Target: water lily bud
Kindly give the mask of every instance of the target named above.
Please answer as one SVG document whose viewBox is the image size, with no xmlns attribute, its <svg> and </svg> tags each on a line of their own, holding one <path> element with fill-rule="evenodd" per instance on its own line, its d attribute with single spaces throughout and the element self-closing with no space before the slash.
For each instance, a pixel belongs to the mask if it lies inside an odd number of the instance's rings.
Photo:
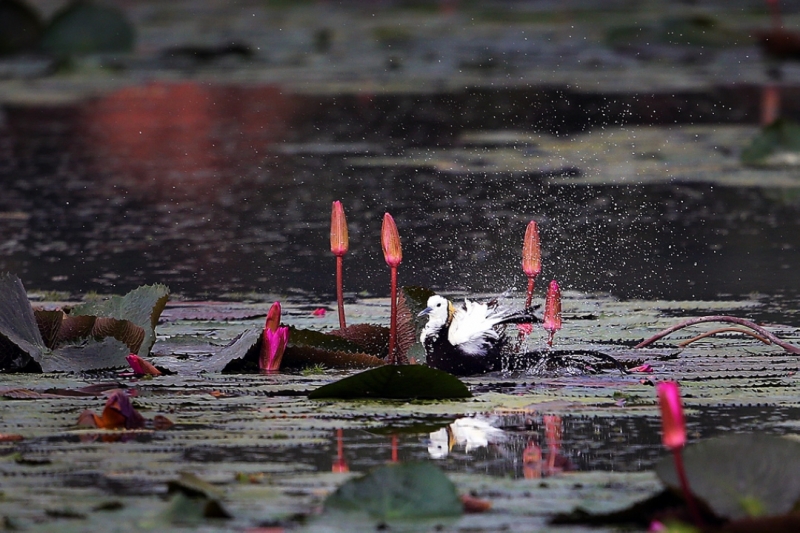
<svg viewBox="0 0 800 533">
<path fill-rule="evenodd" d="M 522 266 L 523 270 L 528 277 L 536 277 L 541 271 L 541 253 L 538 229 L 537 225 L 535 221 L 530 221 L 527 227 L 524 239 L 522 258 Z"/>
<path fill-rule="evenodd" d="M 682 448 L 686 443 L 686 428 L 679 388 L 677 382 L 665 381 L 657 384 L 657 393 L 661 412 L 663 433 L 662 436 L 662 441 L 665 447 L 672 451 Z"/>
<path fill-rule="evenodd" d="M 402 262 L 402 252 L 399 234 L 393 218 L 389 213 L 385 213 L 382 226 L 381 237 L 384 256 L 387 264 L 391 267 L 396 267 Z"/>
<path fill-rule="evenodd" d="M 159 376 L 163 374 L 153 365 L 147 361 L 139 357 L 138 355 L 132 353 L 125 357 L 135 375 L 144 375 Z"/>
<path fill-rule="evenodd" d="M 259 369 L 266 371 L 275 371 L 279 370 L 284 352 L 288 344 L 290 332 L 289 327 L 280 327 L 281 311 L 281 305 L 277 300 L 271 307 L 268 313 L 262 336 L 262 344 L 259 356 Z"/>
<path fill-rule="evenodd" d="M 349 241 L 348 232 L 344 210 L 340 201 L 334 201 L 332 206 L 330 239 L 331 243 L 331 252 L 337 256 L 342 256 L 347 253 L 349 246 Z"/>
<path fill-rule="evenodd" d="M 265 330 L 275 331 L 279 328 L 281 319 L 281 307 L 280 302 L 276 301 L 272 305 L 268 312 L 265 324 Z"/>
<path fill-rule="evenodd" d="M 549 285 L 546 297 L 543 326 L 545 330 L 549 331 L 551 335 L 562 328 L 561 305 L 561 300 L 560 289 L 556 280 L 552 280 Z"/>
</svg>

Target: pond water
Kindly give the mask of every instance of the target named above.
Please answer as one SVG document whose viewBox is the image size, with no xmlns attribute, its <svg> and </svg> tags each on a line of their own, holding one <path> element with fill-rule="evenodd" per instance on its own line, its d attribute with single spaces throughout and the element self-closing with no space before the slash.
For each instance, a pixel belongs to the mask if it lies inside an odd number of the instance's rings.
<svg viewBox="0 0 800 533">
<path fill-rule="evenodd" d="M 285 301 L 285 321 L 299 327 L 335 328 L 335 317 L 311 318 L 311 309 L 332 304 L 334 273 L 328 238 L 331 201 L 344 201 L 352 244 L 345 260 L 345 286 L 351 318 L 386 323 L 388 274 L 380 249 L 380 223 L 386 210 L 396 218 L 403 242 L 400 284 L 425 286 L 449 293 L 520 293 L 525 281 L 519 266 L 522 237 L 529 219 L 539 222 L 544 256 L 543 282 L 556 277 L 565 291 L 566 328 L 558 336 L 560 346 L 581 348 L 595 343 L 624 357 L 654 363 L 656 379 L 682 379 L 687 395 L 689 433 L 694 440 L 732 431 L 792 434 L 800 417 L 796 391 L 797 358 L 730 337 L 683 351 L 632 352 L 622 347 L 688 315 L 728 312 L 783 324 L 783 337 L 797 336 L 799 289 L 794 271 L 800 257 L 800 180 L 792 169 L 745 169 L 737 154 L 753 135 L 751 87 L 726 95 L 725 106 L 708 106 L 708 94 L 676 94 L 641 100 L 634 95 L 573 93 L 546 89 L 507 89 L 411 94 L 313 95 L 270 85 L 223 85 L 186 81 L 128 87 L 73 104 L 4 107 L 0 130 L 0 270 L 19 274 L 28 290 L 45 300 L 77 298 L 88 292 L 121 293 L 145 283 L 167 283 L 178 302 L 163 313 L 153 354 L 155 363 L 206 357 L 247 327 L 260 327 L 271 300 Z M 148 415 L 162 412 L 177 422 L 172 430 L 97 437 L 72 427 L 83 408 L 101 409 L 102 398 L 8 399 L 2 432 L 26 432 L 23 443 L 1 445 L 10 458 L 0 469 L 43 508 L 77 506 L 91 516 L 99 494 L 124 497 L 128 512 L 151 512 L 155 502 L 134 500 L 164 493 L 166 482 L 187 469 L 226 488 L 239 530 L 292 512 L 308 514 L 342 479 L 341 472 L 362 472 L 393 459 L 433 461 L 459 481 L 461 491 L 511 498 L 528 508 L 548 483 L 506 486 L 503 481 L 562 480 L 572 488 L 596 483 L 609 502 L 658 485 L 652 479 L 623 477 L 649 471 L 663 456 L 653 389 L 647 375 L 560 380 L 495 375 L 467 380 L 478 402 L 345 405 L 307 401 L 306 392 L 341 376 L 330 371 L 320 376 L 180 375 L 126 383 L 138 392 L 136 403 Z M 551 513 L 583 503 L 575 493 L 556 492 L 557 505 L 531 517 L 529 511 L 496 512 L 485 531 L 511 520 L 510 531 L 528 531 Z M 5 377 L 3 389 L 81 386 L 109 376 Z M 240 312 L 225 304 L 211 304 L 207 315 L 177 312 L 183 298 L 257 302 Z M 63 488 L 44 490 L 55 478 Z M 27 510 L 31 522 L 44 519 Z"/>
<path fill-rule="evenodd" d="M 558 278 L 563 287 L 588 292 L 604 291 L 623 298 L 708 299 L 760 293 L 794 302 L 799 294 L 792 270 L 800 258 L 800 202 L 792 171 L 749 171 L 738 164 L 738 153 L 756 130 L 739 124 L 751 115 L 752 89 L 746 87 L 720 95 L 727 105 L 714 108 L 705 93 L 672 94 L 645 98 L 622 94 L 588 94 L 532 88 L 413 94 L 308 95 L 268 85 L 224 85 L 185 81 L 128 87 L 73 104 L 5 107 L 0 125 L 0 269 L 18 274 L 29 289 L 79 295 L 89 291 L 121 293 L 143 283 L 162 282 L 184 297 L 240 297 L 252 293 L 295 294 L 326 300 L 333 292 L 333 260 L 327 249 L 331 201 L 343 200 L 350 226 L 351 250 L 345 261 L 347 294 L 386 295 L 389 287 L 378 241 L 382 214 L 393 213 L 405 246 L 399 282 L 439 289 L 497 293 L 524 286 L 518 256 L 528 220 L 539 221 L 544 253 L 544 278 Z"/>
</svg>

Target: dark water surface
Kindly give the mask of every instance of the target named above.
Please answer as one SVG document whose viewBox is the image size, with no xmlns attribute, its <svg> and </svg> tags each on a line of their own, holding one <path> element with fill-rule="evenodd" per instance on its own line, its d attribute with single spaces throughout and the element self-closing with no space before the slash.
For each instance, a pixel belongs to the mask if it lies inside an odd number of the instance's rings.
<svg viewBox="0 0 800 533">
<path fill-rule="evenodd" d="M 347 159 L 355 155 L 401 154 L 405 148 L 451 147 L 463 131 L 509 129 L 569 134 L 605 124 L 646 123 L 742 122 L 751 114 L 749 101 L 723 94 L 731 110 L 722 115 L 709 112 L 703 96 L 679 95 L 659 101 L 535 90 L 474 91 L 456 94 L 327 96 L 288 94 L 273 86 L 223 86 L 186 82 L 126 88 L 76 105 L 5 108 L 0 133 L 0 270 L 19 274 L 28 289 L 64 291 L 74 295 L 89 291 L 121 293 L 143 283 L 161 282 L 188 298 L 240 296 L 245 293 L 293 293 L 326 298 L 333 294 L 334 263 L 328 247 L 330 204 L 339 198 L 344 203 L 350 228 L 351 251 L 345 259 L 346 292 L 388 294 L 388 278 L 379 242 L 382 214 L 393 213 L 405 246 L 399 282 L 442 289 L 493 292 L 525 286 L 518 260 L 527 221 L 539 221 L 544 253 L 544 278 L 556 277 L 567 290 L 606 291 L 623 298 L 710 299 L 758 292 L 793 301 L 799 293 L 794 271 L 800 257 L 800 203 L 770 189 L 717 187 L 707 184 L 615 186 L 553 185 L 540 173 L 441 172 L 427 167 L 353 166 Z M 645 115 L 653 105 L 660 113 Z"/>
</svg>

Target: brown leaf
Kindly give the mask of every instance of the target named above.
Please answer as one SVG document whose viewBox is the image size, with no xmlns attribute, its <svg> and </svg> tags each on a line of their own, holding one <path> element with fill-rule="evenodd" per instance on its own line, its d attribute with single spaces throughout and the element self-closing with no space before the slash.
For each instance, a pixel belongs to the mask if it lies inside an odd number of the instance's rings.
<svg viewBox="0 0 800 533">
<path fill-rule="evenodd" d="M 388 350 L 389 328 L 372 324 L 356 324 L 345 328 L 331 331 L 329 334 L 343 338 L 357 345 L 362 348 L 364 352 L 379 357 L 385 357 Z"/>
<path fill-rule="evenodd" d="M 302 345 L 300 346 L 288 346 L 284 354 L 282 366 L 286 368 L 304 368 L 315 365 L 323 365 L 327 368 L 369 368 L 385 365 L 383 360 L 369 354 L 327 350 Z"/>
<path fill-rule="evenodd" d="M 102 421 L 96 414 L 89 410 L 84 410 L 78 418 L 77 425 L 83 427 L 92 427 L 97 428 L 102 427 L 101 425 Z"/>
<path fill-rule="evenodd" d="M 64 316 L 64 312 L 60 309 L 52 310 L 34 309 L 34 315 L 38 328 L 47 348 L 52 349 L 55 347 Z"/>
<path fill-rule="evenodd" d="M 138 352 L 145 337 L 145 333 L 144 329 L 127 320 L 120 320 L 109 317 L 97 317 L 92 328 L 92 335 L 97 338 L 113 337 L 126 345 L 134 353 Z"/>
<path fill-rule="evenodd" d="M 144 417 L 136 411 L 129 398 L 123 391 L 119 390 L 113 393 L 108 399 L 99 422 L 99 427 L 106 429 L 136 429 L 144 427 L 145 423 Z"/>
<path fill-rule="evenodd" d="M 61 323 L 58 335 L 56 339 L 56 344 L 73 341 L 79 339 L 85 338 L 90 336 L 93 328 L 96 317 L 92 316 L 77 316 L 65 315 Z"/>
<path fill-rule="evenodd" d="M 408 352 L 417 341 L 416 332 L 415 318 L 408 305 L 404 292 L 402 290 L 398 295 L 397 304 L 398 302 L 397 325 L 397 344 L 398 362 L 402 364 L 408 364 Z"/>
</svg>

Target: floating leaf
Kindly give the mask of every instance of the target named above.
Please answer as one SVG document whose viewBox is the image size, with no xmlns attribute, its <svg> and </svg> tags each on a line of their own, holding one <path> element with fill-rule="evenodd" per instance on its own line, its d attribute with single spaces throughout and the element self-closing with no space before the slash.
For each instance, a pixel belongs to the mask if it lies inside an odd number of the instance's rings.
<svg viewBox="0 0 800 533">
<path fill-rule="evenodd" d="M 430 463 L 395 463 L 376 468 L 360 478 L 350 480 L 341 486 L 325 500 L 325 509 L 347 512 L 364 512 L 374 518 L 382 520 L 447 517 L 462 515 L 463 507 L 453 483 L 439 468 Z"/>
<path fill-rule="evenodd" d="M 107 338 L 99 341 L 88 340 L 78 344 L 62 346 L 51 352 L 44 355 L 38 362 L 43 372 L 70 372 L 122 368 L 128 366 L 125 357 L 128 347 L 117 339 Z"/>
<path fill-rule="evenodd" d="M 417 314 L 412 312 L 407 302 L 403 290 L 398 294 L 397 303 L 398 310 L 397 313 L 397 348 L 398 362 L 403 363 L 408 363 L 408 353 L 412 346 L 416 343 L 418 338 L 415 318 Z"/>
<path fill-rule="evenodd" d="M 0 368 L 4 370 L 21 370 L 30 364 L 32 359 L 37 361 L 41 360 L 43 353 L 46 349 L 26 293 L 20 279 L 12 274 L 0 274 Z"/>
<path fill-rule="evenodd" d="M 795 154 L 795 161 L 800 153 L 800 124 L 781 118 L 763 128 L 753 139 L 750 145 L 741 151 L 741 161 L 747 165 L 767 165 L 771 163 L 771 157 L 780 153 L 786 153 Z"/>
<path fill-rule="evenodd" d="M 329 335 L 342 338 L 360 347 L 363 352 L 371 354 L 377 357 L 386 357 L 388 350 L 389 328 L 372 324 L 356 324 L 345 328 L 331 331 Z"/>
<path fill-rule="evenodd" d="M 353 369 L 359 369 L 382 366 L 386 364 L 384 360 L 369 354 L 327 350 L 316 348 L 312 346 L 294 346 L 290 345 L 284 354 L 283 367 L 300 369 L 322 364 L 326 368 Z"/>
<path fill-rule="evenodd" d="M 733 519 L 742 518 L 748 515 L 748 510 L 757 507 L 770 516 L 788 513 L 800 502 L 800 442 L 764 434 L 734 434 L 702 441 L 685 448 L 683 455 L 690 486 L 693 493 L 707 504 L 718 515 Z M 680 486 L 671 457 L 667 457 L 656 466 L 656 473 L 665 484 L 674 490 L 680 491 Z"/>
<path fill-rule="evenodd" d="M 56 344 L 61 324 L 65 314 L 60 310 L 34 310 L 34 315 L 37 325 L 46 347 L 50 349 L 54 348 Z"/>
<path fill-rule="evenodd" d="M 233 518 L 220 502 L 223 494 L 217 488 L 193 474 L 182 471 L 179 478 L 168 482 L 169 505 L 160 517 L 170 523 L 189 525 L 195 525 L 207 519 L 213 518 L 220 519 L 228 519 Z"/>
<path fill-rule="evenodd" d="M 145 419 L 133 406 L 127 394 L 121 390 L 117 390 L 110 395 L 105 405 L 102 416 L 98 416 L 90 411 L 84 411 L 79 417 L 77 425 L 81 426 L 96 427 L 106 429 L 138 429 L 144 427 L 145 423 Z"/>
<path fill-rule="evenodd" d="M 97 316 L 92 333 L 96 336 L 111 336 L 126 344 L 130 350 L 140 356 L 147 356 L 155 340 L 155 330 L 159 317 L 167 302 L 170 290 L 164 285 L 157 284 L 138 287 L 124 296 L 113 296 L 107 300 L 80 304 L 72 309 L 70 316 Z"/>
<path fill-rule="evenodd" d="M 422 365 L 387 365 L 382 367 L 368 370 L 321 387 L 309 394 L 309 399 L 324 399 L 328 398 L 349 399 L 371 398 L 394 399 L 460 399 L 472 396 L 465 384 L 452 375 L 445 372 Z"/>
<path fill-rule="evenodd" d="M 383 360 L 362 352 L 358 345 L 346 339 L 311 330 L 291 328 L 289 342 L 283 357 L 282 368 L 304 368 L 315 365 L 323 365 L 327 368 L 359 368 L 379 366 L 385 364 Z M 199 364 L 199 370 L 210 372 L 258 372 L 258 358 L 262 341 L 262 329 L 252 329 L 244 332 L 216 354 Z"/>
<path fill-rule="evenodd" d="M 407 286 L 402 288 L 402 294 L 404 295 L 406 303 L 409 307 L 410 312 L 415 316 L 427 306 L 427 300 L 436 293 L 433 290 L 417 286 Z"/>
</svg>

